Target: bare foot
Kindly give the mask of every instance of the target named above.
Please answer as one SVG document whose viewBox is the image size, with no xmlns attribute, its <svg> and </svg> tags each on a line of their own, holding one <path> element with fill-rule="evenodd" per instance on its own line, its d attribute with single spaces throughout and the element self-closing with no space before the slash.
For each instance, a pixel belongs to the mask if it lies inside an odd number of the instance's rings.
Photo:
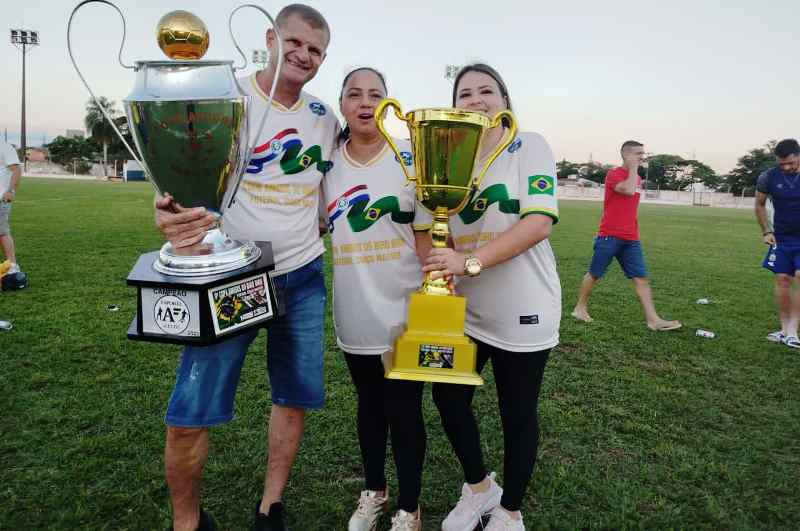
<svg viewBox="0 0 800 531">
<path fill-rule="evenodd" d="M 571 314 L 572 317 L 579 321 L 588 323 L 593 322 L 593 318 L 589 315 L 587 310 L 584 308 L 580 308 L 576 307 Z"/>
<path fill-rule="evenodd" d="M 660 319 L 660 320 L 647 324 L 648 328 L 654 331 L 667 331 L 679 329 L 683 326 L 679 321 L 675 320 L 666 320 Z"/>
</svg>

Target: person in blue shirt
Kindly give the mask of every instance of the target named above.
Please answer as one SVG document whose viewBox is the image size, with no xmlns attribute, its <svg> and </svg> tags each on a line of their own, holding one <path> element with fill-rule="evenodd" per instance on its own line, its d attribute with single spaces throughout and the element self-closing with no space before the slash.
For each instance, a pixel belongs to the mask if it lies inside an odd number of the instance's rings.
<svg viewBox="0 0 800 531">
<path fill-rule="evenodd" d="M 800 339 L 798 339 L 798 323 L 800 319 L 800 145 L 796 139 L 784 139 L 775 146 L 774 153 L 778 165 L 762 174 L 757 180 L 755 203 L 755 214 L 762 231 L 763 242 L 770 246 L 762 265 L 775 274 L 775 299 L 782 330 L 768 334 L 767 339 L 774 342 L 780 342 L 792 348 L 800 348 Z M 771 224 L 767 210 L 767 199 L 773 203 L 773 218 Z"/>
</svg>

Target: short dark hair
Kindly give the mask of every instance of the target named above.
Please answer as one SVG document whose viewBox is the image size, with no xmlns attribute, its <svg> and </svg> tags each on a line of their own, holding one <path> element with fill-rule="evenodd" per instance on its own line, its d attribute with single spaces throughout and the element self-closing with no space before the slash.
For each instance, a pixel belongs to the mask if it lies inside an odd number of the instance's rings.
<svg viewBox="0 0 800 531">
<path fill-rule="evenodd" d="M 645 145 L 635 140 L 628 140 L 624 142 L 623 143 L 620 149 L 620 153 L 622 156 L 622 154 L 626 148 L 631 147 L 642 147 Z"/>
<path fill-rule="evenodd" d="M 383 86 L 385 93 L 388 94 L 388 90 L 385 77 L 381 72 L 374 68 L 370 67 L 357 67 L 349 72 L 343 79 L 339 97 L 340 105 L 343 95 L 343 91 L 349 79 L 356 73 L 362 71 L 366 71 L 371 72 L 377 76 Z M 336 140 L 337 147 L 340 146 L 350 138 L 350 130 L 349 125 L 345 124 L 345 127 L 340 132 Z"/>
<path fill-rule="evenodd" d="M 457 97 L 457 91 L 460 80 L 467 72 L 477 72 L 485 74 L 494 79 L 500 90 L 501 95 L 504 99 L 509 110 L 513 110 L 510 96 L 506 85 L 499 73 L 492 67 L 483 63 L 475 63 L 465 66 L 460 69 L 455 77 L 453 84 L 452 99 L 452 104 L 455 108 Z M 509 124 L 505 118 L 503 118 L 503 125 L 507 127 Z"/>
<path fill-rule="evenodd" d="M 777 158 L 784 158 L 788 157 L 792 155 L 800 155 L 800 145 L 796 139 L 788 138 L 790 139 L 784 139 L 777 143 L 774 149 L 774 153 Z"/>
<path fill-rule="evenodd" d="M 323 29 L 325 32 L 330 42 L 330 28 L 326 20 L 321 13 L 312 7 L 302 4 L 290 4 L 280 10 L 275 20 L 276 26 L 283 26 L 289 17 L 295 15 L 299 17 L 314 29 Z"/>
</svg>

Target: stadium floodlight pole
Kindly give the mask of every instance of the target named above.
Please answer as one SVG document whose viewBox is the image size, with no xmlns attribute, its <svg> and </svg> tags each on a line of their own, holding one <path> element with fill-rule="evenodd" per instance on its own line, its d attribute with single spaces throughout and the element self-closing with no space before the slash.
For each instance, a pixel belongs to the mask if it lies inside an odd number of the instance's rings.
<svg viewBox="0 0 800 531">
<path fill-rule="evenodd" d="M 445 72 L 444 76 L 448 81 L 452 83 L 455 79 L 461 67 L 460 65 L 450 64 L 445 65 Z"/>
<path fill-rule="evenodd" d="M 264 69 L 268 61 L 268 54 L 267 50 L 263 49 L 252 49 L 252 62 L 255 64 L 260 65 L 260 69 Z"/>
<path fill-rule="evenodd" d="M 13 45 L 22 51 L 22 85 L 21 108 L 21 147 L 23 163 L 23 170 L 27 170 L 26 120 L 26 55 L 31 47 L 39 46 L 39 35 L 38 31 L 22 29 L 10 29 L 10 40 Z"/>
</svg>

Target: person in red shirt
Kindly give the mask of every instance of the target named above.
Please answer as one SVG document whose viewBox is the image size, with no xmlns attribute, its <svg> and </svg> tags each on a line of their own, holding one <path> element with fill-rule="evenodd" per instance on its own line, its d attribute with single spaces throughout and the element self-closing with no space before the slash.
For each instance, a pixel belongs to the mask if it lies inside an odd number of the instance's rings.
<svg viewBox="0 0 800 531">
<path fill-rule="evenodd" d="M 637 171 L 643 162 L 645 153 L 643 144 L 630 140 L 623 143 L 621 150 L 623 165 L 609 171 L 605 180 L 604 208 L 597 236 L 594 241 L 594 251 L 589 270 L 584 276 L 580 287 L 578 300 L 571 315 L 579 321 L 588 322 L 594 321 L 588 313 L 588 300 L 594 286 L 604 274 L 613 259 L 616 258 L 628 278 L 632 280 L 635 292 L 642 306 L 648 327 L 655 331 L 662 331 L 678 329 L 682 326 L 681 322 L 661 318 L 655 309 L 649 284 L 639 236 L 637 213 L 640 196 L 639 189 L 642 182 Z"/>
</svg>

